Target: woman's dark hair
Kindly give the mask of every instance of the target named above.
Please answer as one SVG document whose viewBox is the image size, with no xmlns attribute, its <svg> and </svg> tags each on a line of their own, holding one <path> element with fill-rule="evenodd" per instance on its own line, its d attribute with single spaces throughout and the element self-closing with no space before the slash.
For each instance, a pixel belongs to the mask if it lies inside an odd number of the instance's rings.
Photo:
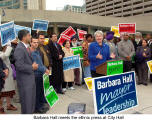
<svg viewBox="0 0 152 120">
<path fill-rule="evenodd" d="M 24 29 L 22 31 L 21 29 L 18 33 L 18 37 L 20 41 L 21 40 L 22 42 L 23 38 L 24 37 L 28 34 L 29 34 L 29 31 Z"/>
<path fill-rule="evenodd" d="M 89 37 L 93 38 L 92 34 L 86 34 L 86 41 Z"/>
<path fill-rule="evenodd" d="M 142 43 L 143 41 L 147 41 L 146 42 L 148 45 L 148 40 L 146 39 L 142 39 Z"/>
<path fill-rule="evenodd" d="M 63 43 L 64 48 L 65 46 L 65 45 L 68 41 L 70 44 L 71 46 L 71 44 L 69 40 L 65 40 Z"/>
</svg>

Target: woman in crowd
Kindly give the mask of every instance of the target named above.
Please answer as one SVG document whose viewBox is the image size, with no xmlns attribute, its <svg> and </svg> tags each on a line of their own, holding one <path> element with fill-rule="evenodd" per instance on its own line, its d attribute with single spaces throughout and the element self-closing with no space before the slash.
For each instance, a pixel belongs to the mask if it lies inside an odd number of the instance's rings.
<svg viewBox="0 0 152 120">
<path fill-rule="evenodd" d="M 138 83 L 137 83 L 138 85 L 142 84 L 147 86 L 148 84 L 147 85 L 148 79 L 148 70 L 147 61 L 150 60 L 151 54 L 150 48 L 146 45 L 148 44 L 146 40 L 142 40 L 142 46 L 140 46 L 137 48 L 136 55 L 136 60 L 138 68 L 137 67 L 138 73 L 137 71 L 138 77 Z"/>
<path fill-rule="evenodd" d="M 63 91 L 64 92 L 66 91 L 67 83 L 68 85 L 68 89 L 72 90 L 76 89 L 73 87 L 74 77 L 74 71 L 75 70 L 72 69 L 64 71 L 64 81 L 62 85 Z M 63 44 L 64 47 L 63 50 L 65 54 L 64 58 L 65 57 L 73 56 L 73 51 L 70 47 L 70 41 L 66 40 Z"/>
<path fill-rule="evenodd" d="M 96 40 L 96 42 L 91 43 L 89 46 L 88 54 L 90 62 L 91 73 L 92 77 L 96 77 L 103 76 L 103 75 L 96 73 L 96 66 L 97 66 L 105 62 L 110 59 L 116 57 L 112 55 L 110 55 L 110 50 L 108 45 L 103 42 L 103 32 L 101 31 L 96 31 L 94 35 Z"/>
<path fill-rule="evenodd" d="M 81 82 L 80 81 L 80 68 L 76 68 L 75 70 L 74 68 L 74 79 L 75 85 L 76 85 L 80 86 Z M 77 37 L 76 36 L 72 36 L 71 39 L 71 47 L 78 47 L 79 46 Z"/>
<path fill-rule="evenodd" d="M 93 40 L 93 38 L 91 34 L 87 34 L 86 37 L 86 39 L 82 44 L 83 58 L 83 68 L 84 76 L 85 78 L 90 77 L 91 77 L 90 64 L 88 56 L 88 48 L 90 44 Z"/>
<path fill-rule="evenodd" d="M 8 45 L 2 48 L 2 51 L 0 51 L 0 57 L 4 62 L 9 70 L 9 72 L 8 76 L 5 81 L 4 88 L 2 90 L 0 97 L 1 98 L 0 101 L 0 109 L 1 107 L 0 112 L 6 113 L 4 111 L 4 109 L 2 106 L 3 104 L 3 99 L 5 96 L 7 103 L 7 110 L 11 110 L 16 111 L 17 109 L 16 107 L 11 104 L 11 97 L 12 99 L 15 94 L 15 84 L 13 78 L 12 70 L 9 58 L 12 50 L 11 44 Z"/>
<path fill-rule="evenodd" d="M 112 55 L 116 57 L 114 59 L 118 58 L 118 54 L 117 51 L 116 46 L 113 41 L 114 39 L 114 32 L 107 32 L 106 37 L 106 41 L 107 39 L 106 43 L 109 47 L 110 49 L 110 53 L 111 55 L 114 54 Z"/>
</svg>

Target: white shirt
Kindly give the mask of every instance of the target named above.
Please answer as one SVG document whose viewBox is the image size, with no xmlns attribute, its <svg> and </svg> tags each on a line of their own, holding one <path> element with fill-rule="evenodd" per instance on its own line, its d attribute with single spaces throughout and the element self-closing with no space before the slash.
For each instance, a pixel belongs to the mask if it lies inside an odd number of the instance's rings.
<svg viewBox="0 0 152 120">
<path fill-rule="evenodd" d="M 29 44 L 24 44 L 26 43 L 22 42 L 27 49 L 29 46 Z"/>
</svg>

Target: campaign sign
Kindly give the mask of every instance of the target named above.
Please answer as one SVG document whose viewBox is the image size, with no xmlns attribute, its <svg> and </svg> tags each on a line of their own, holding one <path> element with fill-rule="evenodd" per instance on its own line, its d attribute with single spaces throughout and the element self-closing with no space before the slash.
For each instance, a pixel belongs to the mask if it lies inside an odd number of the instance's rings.
<svg viewBox="0 0 152 120">
<path fill-rule="evenodd" d="M 49 77 L 48 75 L 44 74 L 43 77 L 43 83 L 44 93 L 45 95 L 50 86 Z"/>
<path fill-rule="evenodd" d="M 63 58 L 63 67 L 64 71 L 67 70 L 71 69 L 80 68 L 80 57 L 77 55 L 73 56 Z"/>
<path fill-rule="evenodd" d="M 107 62 L 107 75 L 111 75 L 124 73 L 123 72 L 123 60 L 118 60 L 120 61 L 111 61 Z"/>
<path fill-rule="evenodd" d="M 135 72 L 130 72 L 126 73 L 110 76 L 95 78 L 94 77 L 93 83 L 94 101 L 95 109 L 95 113 L 100 114 L 111 114 L 116 113 L 121 111 L 126 110 L 133 107 L 138 105 L 138 103 L 136 93 L 135 75 Z"/>
<path fill-rule="evenodd" d="M 78 36 L 79 36 L 79 40 L 83 40 L 84 39 L 84 35 L 87 34 L 87 31 L 82 30 L 78 29 L 77 28 Z"/>
<path fill-rule="evenodd" d="M 17 37 L 18 35 L 18 33 L 19 31 L 24 29 L 29 31 L 31 35 L 31 28 L 23 26 L 17 25 L 15 25 L 15 32 Z"/>
<path fill-rule="evenodd" d="M 115 38 L 116 37 L 120 37 L 119 31 L 119 27 L 117 26 L 111 26 L 111 31 L 115 32 L 114 33 Z"/>
<path fill-rule="evenodd" d="M 43 80 L 44 94 L 47 101 L 51 108 L 52 107 L 53 107 L 55 103 L 59 100 L 58 96 L 53 87 L 54 86 L 50 86 L 49 77 L 48 75 L 44 74 L 43 76 Z"/>
<path fill-rule="evenodd" d="M 134 23 L 122 23 L 117 25 L 119 25 L 119 31 L 120 35 L 122 33 L 128 32 L 127 33 L 131 34 L 135 34 L 136 32 L 136 24 Z"/>
<path fill-rule="evenodd" d="M 54 86 L 50 86 L 45 95 L 47 101 L 51 108 L 52 107 L 53 107 L 55 103 L 58 103 L 56 102 L 60 99 L 59 98 L 56 92 L 53 87 Z"/>
<path fill-rule="evenodd" d="M 84 80 L 86 84 L 89 91 L 92 91 L 92 84 L 93 78 L 89 77 L 85 78 L 84 79 Z"/>
<path fill-rule="evenodd" d="M 15 30 L 14 26 L 14 22 L 12 22 L 14 21 L 3 24 L 0 26 L 1 38 L 1 42 L 2 46 L 5 46 L 7 43 L 12 41 L 16 39 Z"/>
<path fill-rule="evenodd" d="M 79 47 L 73 47 L 71 48 L 73 51 L 75 56 L 76 55 L 80 55 L 80 58 L 83 58 L 82 46 L 77 46 Z"/>
<path fill-rule="evenodd" d="M 65 31 L 61 33 L 61 35 L 65 35 L 71 38 L 73 36 L 77 33 L 76 32 L 71 26 L 69 27 L 65 30 Z"/>
<path fill-rule="evenodd" d="M 149 69 L 151 75 L 152 73 L 152 60 L 151 60 L 147 62 L 148 67 Z"/>
<path fill-rule="evenodd" d="M 34 20 L 33 23 L 33 28 L 32 29 L 34 30 L 47 31 L 48 27 L 49 21 L 43 20 Z"/>
<path fill-rule="evenodd" d="M 65 35 L 61 35 L 58 41 L 58 42 L 61 46 L 66 40 L 69 40 L 70 42 L 70 37 L 69 37 Z"/>
</svg>

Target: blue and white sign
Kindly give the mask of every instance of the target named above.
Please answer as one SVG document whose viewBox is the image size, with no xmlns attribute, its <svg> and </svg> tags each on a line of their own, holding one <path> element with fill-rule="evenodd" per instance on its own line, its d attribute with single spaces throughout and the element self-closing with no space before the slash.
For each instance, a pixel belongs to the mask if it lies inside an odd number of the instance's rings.
<svg viewBox="0 0 152 120">
<path fill-rule="evenodd" d="M 63 67 L 64 71 L 67 70 L 71 69 L 80 68 L 80 57 L 77 55 L 73 56 L 63 58 Z"/>
<path fill-rule="evenodd" d="M 34 20 L 33 23 L 33 28 L 32 29 L 34 30 L 47 31 L 48 27 L 49 21 L 43 20 Z"/>
<path fill-rule="evenodd" d="M 17 37 L 18 35 L 18 33 L 19 31 L 24 29 L 29 31 L 31 35 L 31 28 L 23 26 L 17 25 L 15 25 L 15 32 Z"/>
<path fill-rule="evenodd" d="M 104 77 L 94 78 L 93 83 L 94 101 L 95 109 L 95 113 L 98 114 L 111 114 L 119 112 L 135 106 L 139 104 L 138 103 L 136 93 L 135 75 L 135 73 L 133 72 L 130 72 L 121 74 L 117 75 L 109 76 Z"/>
<path fill-rule="evenodd" d="M 1 42 L 2 46 L 5 46 L 7 43 L 12 41 L 16 39 L 15 30 L 14 26 L 14 22 L 12 22 L 14 21 L 3 24 L 0 26 L 1 38 Z"/>
</svg>

